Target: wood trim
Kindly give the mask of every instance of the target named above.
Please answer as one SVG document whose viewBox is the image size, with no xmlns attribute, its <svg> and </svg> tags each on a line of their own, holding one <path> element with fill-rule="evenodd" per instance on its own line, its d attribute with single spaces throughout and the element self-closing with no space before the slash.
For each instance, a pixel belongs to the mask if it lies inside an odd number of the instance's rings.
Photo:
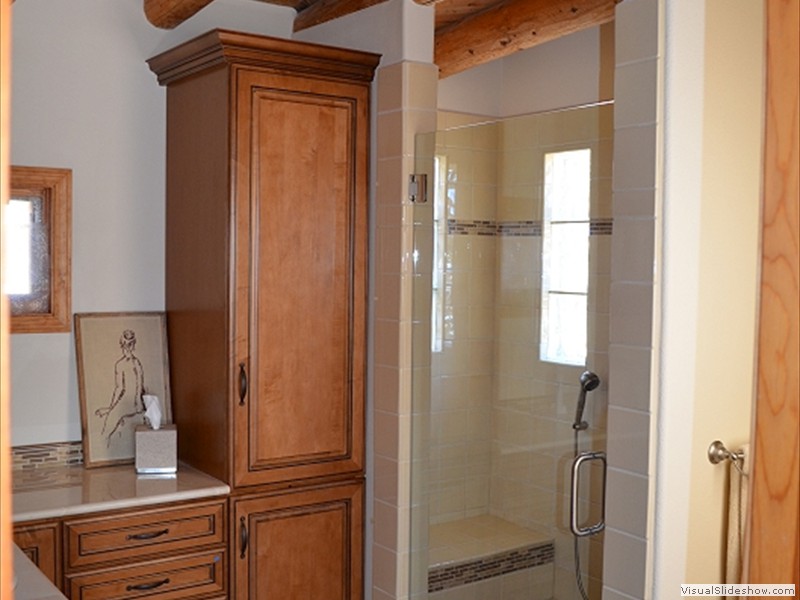
<svg viewBox="0 0 800 600">
<path fill-rule="evenodd" d="M 216 29 L 149 59 L 147 64 L 157 76 L 160 84 L 167 85 L 183 78 L 215 67 L 236 64 L 263 70 L 270 70 L 288 74 L 364 82 L 370 82 L 381 55 L 296 41 Z"/>
<path fill-rule="evenodd" d="M 10 166 L 10 193 L 12 197 L 30 195 L 36 195 L 46 199 L 48 218 L 48 236 L 50 247 L 50 313 L 11 314 L 11 333 L 42 333 L 69 332 L 71 328 L 71 255 L 72 173 L 70 169 Z"/>
<path fill-rule="evenodd" d="M 157 27 L 165 29 L 170 29 L 174 28 L 212 2 L 212 0 L 144 0 L 144 11 L 147 18 L 150 23 Z"/>
<path fill-rule="evenodd" d="M 12 548 L 11 495 L 10 424 L 9 357 L 9 323 L 8 302 L 5 295 L 0 294 L 0 598 L 13 598 L 13 553 Z M 11 40 L 11 3 L 7 0 L 0 0 L 0 209 L 4 209 L 8 199 L 8 187 L 10 138 Z M 3 216 L 4 210 L 0 210 L 0 272 L 4 263 L 3 236 Z"/>
<path fill-rule="evenodd" d="M 381 3 L 385 0 L 318 0 L 299 12 L 295 18 L 293 28 L 295 32 L 329 21 Z"/>
<path fill-rule="evenodd" d="M 440 77 L 446 77 L 479 65 L 587 28 L 614 20 L 614 7 L 618 0 L 507 0 L 494 7 L 437 32 L 434 48 L 434 61 L 440 68 Z"/>
<path fill-rule="evenodd" d="M 749 530 L 749 554 L 746 569 L 748 583 L 800 583 L 800 374 L 800 251 L 798 247 L 800 190 L 800 4 L 796 0 L 768 0 L 767 5 L 767 66 L 764 174 L 763 185 L 761 289 L 758 348 L 758 382 L 754 431 L 754 453 Z"/>
</svg>

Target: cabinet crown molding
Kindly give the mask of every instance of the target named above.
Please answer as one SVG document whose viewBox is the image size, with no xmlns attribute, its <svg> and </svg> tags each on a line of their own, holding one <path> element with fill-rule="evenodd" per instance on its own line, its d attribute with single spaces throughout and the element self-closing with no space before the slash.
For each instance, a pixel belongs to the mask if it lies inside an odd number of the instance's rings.
<svg viewBox="0 0 800 600">
<path fill-rule="evenodd" d="M 165 85 L 205 70 L 232 64 L 245 65 L 263 70 L 275 69 L 285 73 L 292 72 L 306 76 L 331 77 L 359 82 L 370 82 L 381 57 L 377 54 L 297 41 L 219 29 L 215 29 L 151 58 L 147 61 L 150 68 L 157 76 L 159 84 Z"/>
</svg>

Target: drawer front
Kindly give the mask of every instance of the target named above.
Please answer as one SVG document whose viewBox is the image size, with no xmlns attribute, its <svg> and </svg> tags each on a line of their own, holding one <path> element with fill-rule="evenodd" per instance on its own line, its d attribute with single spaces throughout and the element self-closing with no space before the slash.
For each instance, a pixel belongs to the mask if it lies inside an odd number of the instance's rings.
<svg viewBox="0 0 800 600">
<path fill-rule="evenodd" d="M 67 521 L 64 528 L 68 561 L 67 566 L 68 571 L 96 564 L 122 560 L 128 562 L 145 556 L 198 548 L 207 545 L 220 545 L 225 543 L 225 500 L 173 508 L 139 511 L 133 514 L 111 515 Z"/>
<path fill-rule="evenodd" d="M 225 595 L 226 554 L 222 549 L 216 552 L 209 552 L 183 556 L 165 560 L 140 563 L 132 567 L 120 567 L 106 570 L 67 576 L 67 589 L 72 600 L 131 600 L 141 598 L 152 600 L 173 600 Z"/>
</svg>

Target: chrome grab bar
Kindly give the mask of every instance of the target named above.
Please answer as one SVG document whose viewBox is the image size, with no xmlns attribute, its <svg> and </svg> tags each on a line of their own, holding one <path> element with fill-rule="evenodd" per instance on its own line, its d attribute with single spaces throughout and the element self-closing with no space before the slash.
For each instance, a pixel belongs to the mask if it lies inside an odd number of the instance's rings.
<svg viewBox="0 0 800 600">
<path fill-rule="evenodd" d="M 582 452 L 574 458 L 572 466 L 570 509 L 570 527 L 573 534 L 578 537 L 583 537 L 593 535 L 602 531 L 605 527 L 604 517 L 605 515 L 605 497 L 607 462 L 605 452 Z M 578 524 L 579 492 L 579 480 L 580 468 L 583 463 L 597 460 L 601 461 L 603 477 L 601 513 L 600 520 L 596 523 L 590 526 L 582 527 Z"/>
</svg>

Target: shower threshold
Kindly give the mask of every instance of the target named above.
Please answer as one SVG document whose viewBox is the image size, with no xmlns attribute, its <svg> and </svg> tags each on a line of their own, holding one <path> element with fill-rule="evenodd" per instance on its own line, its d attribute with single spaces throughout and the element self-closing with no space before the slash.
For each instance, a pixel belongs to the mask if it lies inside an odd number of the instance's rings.
<svg viewBox="0 0 800 600">
<path fill-rule="evenodd" d="M 536 593 L 527 597 L 552 598 L 554 547 L 553 540 L 546 535 L 491 515 L 473 517 L 431 525 L 429 529 L 429 553 L 428 590 L 432 598 L 445 600 L 461 586 L 497 586 L 501 588 L 517 587 L 526 583 L 536 588 Z M 495 598 L 503 597 L 499 593 Z"/>
</svg>

